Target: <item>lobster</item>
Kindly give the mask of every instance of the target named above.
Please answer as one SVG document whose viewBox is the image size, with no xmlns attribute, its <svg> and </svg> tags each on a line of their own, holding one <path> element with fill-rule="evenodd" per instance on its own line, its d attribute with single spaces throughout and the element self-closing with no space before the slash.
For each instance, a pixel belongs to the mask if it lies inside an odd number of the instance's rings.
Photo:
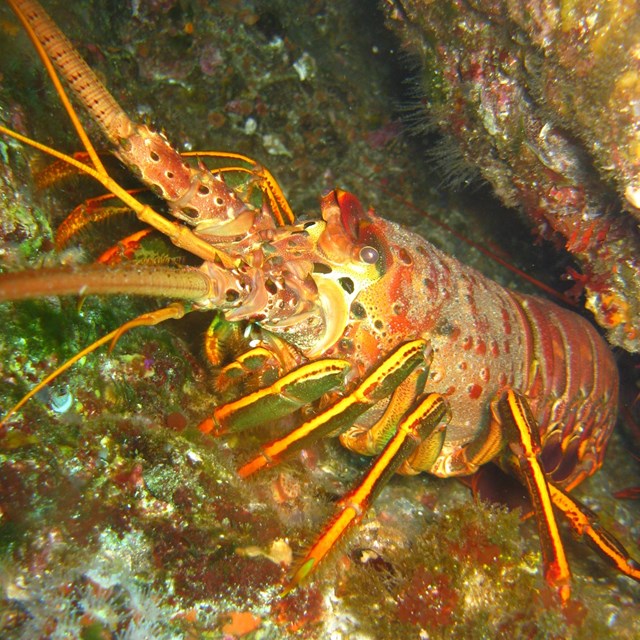
<svg viewBox="0 0 640 640">
<path fill-rule="evenodd" d="M 131 121 L 36 1 L 8 0 L 33 40 L 86 149 L 89 161 L 73 158 L 0 125 L 0 132 L 69 164 L 92 177 L 134 211 L 138 218 L 202 261 L 200 267 L 71 267 L 2 274 L 0 278 L 0 300 L 18 300 L 43 296 L 130 293 L 170 298 L 174 303 L 134 319 L 102 338 L 51 374 L 3 417 L 3 424 L 32 394 L 85 354 L 136 326 L 151 325 L 195 311 L 214 311 L 230 323 L 248 322 L 254 348 L 239 358 L 277 361 L 276 380 L 215 408 L 199 429 L 218 437 L 284 418 L 315 403 L 321 407 L 290 433 L 271 442 L 237 471 L 244 479 L 321 437 L 337 433 L 345 448 L 376 459 L 360 483 L 339 501 L 335 517 L 303 558 L 284 592 L 290 591 L 307 578 L 350 527 L 354 527 L 394 472 L 410 475 L 425 472 L 442 477 L 467 476 L 493 461 L 525 485 L 537 518 L 546 579 L 565 604 L 570 598 L 570 572 L 554 511 L 563 513 L 572 528 L 626 576 L 640 581 L 640 567 L 613 536 L 568 492 L 600 468 L 617 413 L 618 373 L 609 348 L 586 320 L 543 299 L 508 290 L 436 249 L 416 233 L 364 209 L 354 194 L 336 189 L 321 197 L 321 219 L 297 221 L 271 173 L 254 164 L 248 171 L 266 196 L 267 205 L 254 208 L 225 183 L 222 171 L 209 171 L 202 163 L 191 167 L 161 133 Z M 163 216 L 119 185 L 104 168 L 60 85 L 59 73 L 113 146 L 117 157 L 146 185 L 162 197 L 178 223 Z M 74 213 L 66 224 L 72 229 L 86 221 Z M 215 154 L 247 162 L 253 161 L 237 154 Z M 215 351 L 216 335 L 211 332 L 208 351 Z"/>
</svg>

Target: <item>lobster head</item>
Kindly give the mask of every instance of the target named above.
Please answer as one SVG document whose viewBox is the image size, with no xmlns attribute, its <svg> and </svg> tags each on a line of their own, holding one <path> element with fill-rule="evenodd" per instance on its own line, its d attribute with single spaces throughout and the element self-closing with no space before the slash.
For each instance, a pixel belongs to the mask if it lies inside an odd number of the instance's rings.
<svg viewBox="0 0 640 640">
<path fill-rule="evenodd" d="M 208 262 L 200 268 L 212 279 L 211 295 L 198 305 L 220 309 L 230 321 L 245 319 L 251 320 L 296 346 L 308 357 L 314 357 L 327 352 L 343 335 L 353 316 L 352 305 L 361 293 L 379 281 L 385 273 L 390 255 L 385 241 L 384 222 L 371 211 L 365 212 L 359 201 L 353 194 L 340 190 L 332 190 L 321 199 L 322 220 L 315 220 L 254 232 L 233 250 L 238 266 L 232 269 Z"/>
</svg>

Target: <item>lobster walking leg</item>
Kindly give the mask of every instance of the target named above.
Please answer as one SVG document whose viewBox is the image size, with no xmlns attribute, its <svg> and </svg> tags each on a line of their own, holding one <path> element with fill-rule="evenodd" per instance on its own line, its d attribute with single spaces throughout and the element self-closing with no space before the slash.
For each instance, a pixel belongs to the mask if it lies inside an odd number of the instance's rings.
<svg viewBox="0 0 640 640">
<path fill-rule="evenodd" d="M 431 464 L 435 461 L 441 450 L 445 427 L 450 418 L 450 411 L 446 401 L 440 394 L 429 394 L 418 403 L 414 410 L 410 412 L 401 420 L 395 433 L 360 483 L 340 500 L 334 519 L 309 550 L 283 593 L 289 593 L 308 576 L 349 528 L 361 520 L 372 502 L 393 475 L 408 458 L 422 445 L 426 444 L 431 453 Z"/>
<path fill-rule="evenodd" d="M 395 471 L 410 474 L 432 469 L 441 452 L 451 409 L 441 395 L 431 393 L 418 402 L 426 377 L 425 340 L 416 340 L 403 345 L 384 361 L 348 395 L 287 435 L 272 442 L 263 448 L 260 454 L 237 470 L 240 476 L 245 477 L 277 463 L 283 455 L 299 449 L 312 440 L 332 432 L 343 430 L 373 406 L 393 393 L 383 415 L 369 428 L 355 426 L 341 434 L 341 441 L 349 448 L 367 455 L 379 455 L 368 473 L 356 488 L 340 501 L 336 516 L 308 552 L 285 591 L 289 592 L 308 576 L 349 528 L 360 520 L 375 497 Z M 507 463 L 526 485 L 536 512 L 543 553 L 546 580 L 558 593 L 563 604 L 569 600 L 571 575 L 553 509 L 554 505 L 565 514 L 578 534 L 586 536 L 598 550 L 628 576 L 640 579 L 640 570 L 615 538 L 603 530 L 581 505 L 550 482 L 539 460 L 541 446 L 538 426 L 525 397 L 509 388 L 493 406 L 494 418 L 477 439 L 458 450 L 458 463 L 471 471 L 504 450 Z M 216 409 L 204 432 L 216 428 L 217 433 L 248 428 L 264 422 L 273 410 L 281 417 L 302 406 L 302 394 L 297 393 L 296 384 L 304 390 L 310 365 L 306 365 L 280 379 L 273 385 Z M 321 368 L 314 376 L 330 370 L 327 360 L 313 363 Z"/>
<path fill-rule="evenodd" d="M 339 437 L 341 444 L 347 448 L 362 455 L 373 456 L 379 455 L 397 430 L 401 419 L 414 404 L 417 397 L 423 393 L 426 375 L 424 371 L 419 370 L 414 372 L 403 381 L 394 392 L 392 398 L 380 419 L 373 425 L 369 427 L 356 424 L 343 433 Z"/>
<path fill-rule="evenodd" d="M 600 525 L 595 515 L 577 500 L 551 483 L 549 483 L 550 492 L 555 507 L 564 514 L 578 538 L 586 538 L 590 545 L 594 549 L 606 560 L 624 574 L 636 580 L 640 580 L 640 564 L 631 557 L 621 543 Z"/>
<path fill-rule="evenodd" d="M 241 430 L 257 426 L 268 420 L 276 420 L 292 413 L 303 406 L 317 399 L 325 393 L 337 387 L 343 380 L 350 367 L 348 363 L 342 360 L 325 359 L 305 365 L 281 378 L 271 385 L 244 397 L 239 400 L 216 408 L 213 417 L 204 421 L 199 428 L 204 434 L 213 431 L 214 435 L 221 435 L 231 430 Z"/>
<path fill-rule="evenodd" d="M 238 472 L 241 477 L 246 477 L 263 468 L 272 466 L 286 453 L 299 450 L 311 441 L 333 432 L 343 430 L 371 407 L 390 395 L 399 384 L 417 367 L 425 364 L 425 351 L 427 344 L 424 340 L 419 339 L 401 345 L 391 356 L 384 361 L 347 396 L 285 436 L 274 441 L 264 447 L 258 456 L 241 467 Z M 224 406 L 216 410 L 220 415 L 228 412 Z"/>
<path fill-rule="evenodd" d="M 536 515 L 541 543 L 545 573 L 545 578 L 549 584 L 557 588 L 562 602 L 568 601 L 570 594 L 570 571 L 554 514 L 548 481 L 538 458 L 541 448 L 538 426 L 530 410 L 527 400 L 512 390 L 508 390 L 498 402 L 497 407 L 509 446 L 517 461 L 517 468 L 527 487 Z"/>
<path fill-rule="evenodd" d="M 245 394 L 237 392 L 247 388 L 257 389 L 265 385 L 270 385 L 282 376 L 282 367 L 273 353 L 268 349 L 262 346 L 257 346 L 244 352 L 220 370 L 216 375 L 215 386 L 216 390 L 222 393 L 233 391 L 236 398 Z"/>
<path fill-rule="evenodd" d="M 538 522 L 547 582 L 558 589 L 562 601 L 566 603 L 570 594 L 570 571 L 554 514 L 553 506 L 563 514 L 578 537 L 585 537 L 592 547 L 621 572 L 636 580 L 640 580 L 640 565 L 631 557 L 618 540 L 598 523 L 596 516 L 579 502 L 548 479 L 538 457 L 541 449 L 538 424 L 532 414 L 525 396 L 509 390 L 498 403 L 498 408 L 513 457 L 512 466 L 527 486 Z"/>
</svg>

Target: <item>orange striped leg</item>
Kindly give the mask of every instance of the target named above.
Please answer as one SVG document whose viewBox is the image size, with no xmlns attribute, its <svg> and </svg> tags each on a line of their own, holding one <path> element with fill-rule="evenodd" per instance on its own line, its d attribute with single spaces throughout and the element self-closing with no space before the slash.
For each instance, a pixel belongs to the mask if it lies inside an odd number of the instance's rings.
<svg viewBox="0 0 640 640">
<path fill-rule="evenodd" d="M 401 420 L 396 431 L 361 482 L 338 503 L 338 509 L 334 518 L 307 553 L 285 590 L 283 596 L 296 588 L 317 566 L 349 528 L 359 522 L 372 502 L 403 462 L 411 456 L 419 446 L 429 443 L 432 457 L 431 464 L 435 461 L 441 449 L 444 438 L 444 434 L 450 415 L 448 404 L 441 395 L 433 393 L 423 398 L 416 407 Z"/>
<path fill-rule="evenodd" d="M 579 538 L 585 538 L 591 547 L 598 552 L 601 556 L 625 575 L 640 582 L 640 564 L 632 558 L 619 541 L 610 533 L 601 526 L 594 514 L 577 500 L 549 482 L 550 493 L 554 504 L 565 515 L 574 531 Z"/>
<path fill-rule="evenodd" d="M 150 228 L 145 228 L 134 233 L 118 241 L 117 244 L 104 251 L 95 262 L 111 266 L 118 264 L 125 260 L 133 260 L 137 251 L 141 249 L 141 241 L 154 231 Z"/>
<path fill-rule="evenodd" d="M 200 431 L 218 436 L 230 432 L 235 432 L 275 421 L 292 413 L 304 406 L 316 400 L 324 394 L 344 384 L 344 378 L 350 369 L 350 365 L 346 361 L 335 359 L 324 359 L 304 365 L 277 380 L 273 384 L 242 397 L 235 401 L 217 407 L 210 418 L 205 419 L 199 426 Z"/>
<path fill-rule="evenodd" d="M 418 339 L 402 345 L 386 359 L 348 395 L 287 435 L 272 442 L 263 448 L 260 454 L 237 471 L 241 477 L 246 477 L 259 470 L 274 465 L 284 454 L 299 450 L 312 441 L 330 433 L 343 430 L 366 411 L 381 400 L 387 397 L 419 366 L 426 366 L 425 351 L 427 344 L 424 340 Z M 214 417 L 219 422 L 226 419 L 229 407 L 233 408 L 231 419 L 236 420 L 233 414 L 241 412 L 255 414 L 255 410 L 249 403 L 250 395 L 233 404 L 238 405 L 237 409 L 230 405 L 223 406 L 216 410 Z M 269 392 L 270 401 L 279 403 L 288 399 L 280 393 L 277 399 Z M 257 394 L 263 394 L 268 390 L 263 390 Z"/>
<path fill-rule="evenodd" d="M 390 439 L 396 432 L 400 421 L 406 413 L 415 404 L 416 398 L 423 393 L 428 370 L 421 367 L 413 371 L 396 389 L 382 416 L 372 425 L 366 426 L 356 423 L 345 431 L 339 436 L 340 443 L 349 450 L 362 455 L 371 456 L 376 456 L 380 454 Z"/>
<path fill-rule="evenodd" d="M 526 484 L 536 515 L 541 543 L 546 582 L 557 590 L 562 603 L 566 603 L 570 596 L 570 584 L 571 574 L 553 510 L 553 503 L 550 492 L 550 486 L 538 458 L 541 448 L 538 426 L 531 412 L 526 398 L 512 390 L 508 390 L 496 405 L 509 447 L 514 455 L 518 473 Z"/>
<path fill-rule="evenodd" d="M 241 323 L 227 321 L 221 314 L 216 314 L 205 335 L 204 348 L 207 358 L 216 371 L 214 384 L 216 391 L 224 397 L 225 402 L 244 396 L 262 387 L 270 385 L 283 375 L 283 365 L 275 351 L 262 342 L 252 347 L 252 333 L 249 327 Z"/>
</svg>

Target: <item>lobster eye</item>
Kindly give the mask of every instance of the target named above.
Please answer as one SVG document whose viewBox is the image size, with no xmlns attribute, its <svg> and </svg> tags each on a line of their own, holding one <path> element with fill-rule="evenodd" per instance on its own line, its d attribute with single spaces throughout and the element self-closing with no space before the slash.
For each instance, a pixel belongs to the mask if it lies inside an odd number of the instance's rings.
<svg viewBox="0 0 640 640">
<path fill-rule="evenodd" d="M 366 246 L 361 249 L 359 255 L 361 260 L 365 263 L 370 264 L 374 264 L 378 262 L 379 258 L 379 252 L 374 247 Z"/>
</svg>

